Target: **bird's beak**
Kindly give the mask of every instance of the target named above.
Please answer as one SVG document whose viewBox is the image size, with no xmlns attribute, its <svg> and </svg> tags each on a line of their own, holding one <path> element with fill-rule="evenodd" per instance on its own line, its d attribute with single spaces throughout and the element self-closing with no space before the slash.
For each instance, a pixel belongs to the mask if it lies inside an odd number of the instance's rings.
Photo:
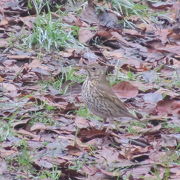
<svg viewBox="0 0 180 180">
<path fill-rule="evenodd" d="M 74 69 L 79 70 L 83 67 L 81 66 L 74 66 Z"/>
<path fill-rule="evenodd" d="M 78 65 L 73 67 L 77 70 L 78 70 L 82 69 L 87 70 L 87 65 L 83 65 L 79 66 Z"/>
</svg>

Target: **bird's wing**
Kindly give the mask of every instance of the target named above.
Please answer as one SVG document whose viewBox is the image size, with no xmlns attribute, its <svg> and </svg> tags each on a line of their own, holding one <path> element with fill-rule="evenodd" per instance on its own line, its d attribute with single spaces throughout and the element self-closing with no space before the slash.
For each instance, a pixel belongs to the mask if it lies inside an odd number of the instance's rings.
<svg viewBox="0 0 180 180">
<path fill-rule="evenodd" d="M 115 94 L 109 84 L 107 80 L 102 83 L 100 84 L 99 85 L 98 89 L 100 89 L 100 92 L 101 96 L 112 104 L 116 105 L 121 113 L 127 117 L 130 117 L 134 119 L 138 119 L 130 113 L 124 104 Z"/>
</svg>

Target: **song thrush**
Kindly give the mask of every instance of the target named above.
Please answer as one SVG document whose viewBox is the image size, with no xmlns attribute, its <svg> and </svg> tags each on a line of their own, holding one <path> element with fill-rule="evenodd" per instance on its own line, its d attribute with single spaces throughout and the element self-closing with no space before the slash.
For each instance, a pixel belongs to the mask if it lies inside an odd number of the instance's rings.
<svg viewBox="0 0 180 180">
<path fill-rule="evenodd" d="M 106 78 L 106 74 L 107 68 L 98 64 L 92 64 L 84 67 L 85 70 L 87 71 L 88 75 L 82 87 L 82 96 L 86 105 L 87 105 L 90 111 L 94 114 L 104 119 L 104 120 L 109 119 L 111 119 L 123 117 L 129 117 L 133 119 L 138 119 L 130 113 L 124 104 L 115 94 L 111 88 L 107 79 Z"/>
</svg>

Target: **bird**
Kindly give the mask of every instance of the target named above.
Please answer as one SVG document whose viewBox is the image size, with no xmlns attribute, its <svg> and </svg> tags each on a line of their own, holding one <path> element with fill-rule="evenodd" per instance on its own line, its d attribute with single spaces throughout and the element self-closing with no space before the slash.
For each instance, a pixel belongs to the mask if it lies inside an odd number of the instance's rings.
<svg viewBox="0 0 180 180">
<path fill-rule="evenodd" d="M 90 64 L 83 67 L 86 71 L 87 73 L 87 77 L 84 82 L 82 86 L 82 90 L 81 92 L 82 98 L 84 102 L 87 106 L 91 113 L 92 113 L 101 118 L 106 122 L 107 119 L 113 119 L 125 117 L 138 120 L 136 119 L 139 119 L 130 113 L 125 105 L 117 96 L 113 91 L 110 85 L 108 80 L 106 79 L 107 69 L 105 66 L 101 66 L 101 65 L 97 63 L 92 63 L 94 64 Z"/>
</svg>

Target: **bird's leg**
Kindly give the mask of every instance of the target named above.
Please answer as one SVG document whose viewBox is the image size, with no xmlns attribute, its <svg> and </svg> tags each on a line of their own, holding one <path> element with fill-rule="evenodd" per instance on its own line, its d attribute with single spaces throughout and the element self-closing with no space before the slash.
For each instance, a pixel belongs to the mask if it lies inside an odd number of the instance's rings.
<svg viewBox="0 0 180 180">
<path fill-rule="evenodd" d="M 104 118 L 104 128 L 106 128 L 106 133 L 108 133 L 110 129 L 112 129 L 110 121 L 112 119 L 107 118 Z"/>
<path fill-rule="evenodd" d="M 107 121 L 107 118 L 103 118 L 103 121 L 106 125 Z"/>
</svg>

